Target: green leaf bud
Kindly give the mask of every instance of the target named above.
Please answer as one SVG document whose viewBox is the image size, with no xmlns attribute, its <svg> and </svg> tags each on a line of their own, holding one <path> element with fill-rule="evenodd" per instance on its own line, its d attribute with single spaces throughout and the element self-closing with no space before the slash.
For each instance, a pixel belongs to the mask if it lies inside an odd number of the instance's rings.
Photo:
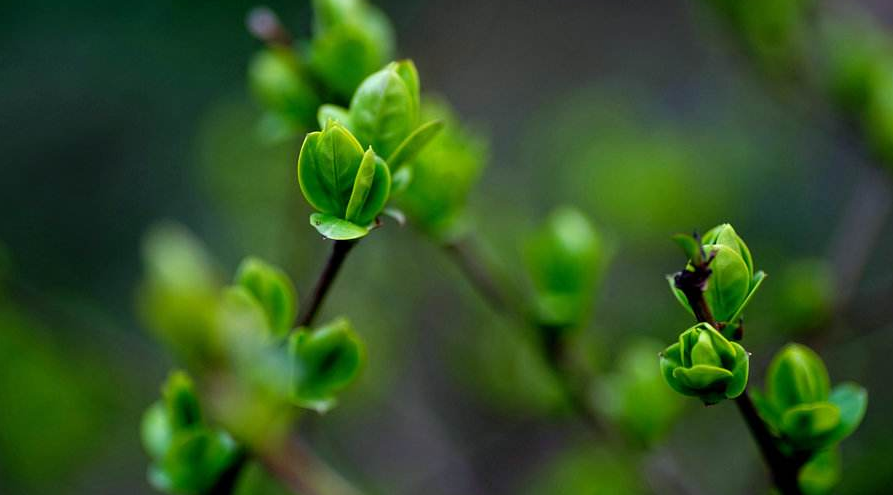
<svg viewBox="0 0 893 495">
<path fill-rule="evenodd" d="M 679 342 L 668 347 L 660 356 L 660 367 L 665 380 L 675 390 L 684 395 L 699 397 L 706 404 L 713 404 L 727 398 L 732 399 L 740 395 L 747 385 L 749 362 L 749 355 L 740 345 L 727 339 L 710 325 L 706 323 L 699 323 L 682 333 L 679 338 Z"/>
<path fill-rule="evenodd" d="M 165 223 L 150 228 L 143 242 L 144 276 L 137 293 L 140 315 L 146 325 L 181 357 L 192 363 L 205 363 L 218 357 L 223 352 L 217 331 L 220 283 L 210 255 L 203 244 L 191 233 L 179 224 Z"/>
<path fill-rule="evenodd" d="M 354 133 L 361 144 L 365 146 L 370 146 L 389 160 L 396 159 L 400 165 L 419 152 L 439 131 L 439 126 L 429 123 L 419 128 L 420 108 L 420 86 L 418 73 L 412 61 L 403 60 L 390 63 L 382 69 L 365 78 L 354 94 L 348 110 L 332 105 L 323 105 L 320 109 L 318 118 L 321 122 L 325 119 L 333 119 L 348 127 Z"/>
<path fill-rule="evenodd" d="M 303 329 L 289 338 L 289 352 L 292 363 L 293 400 L 299 405 L 322 412 L 328 411 L 336 405 L 336 394 L 352 383 L 359 373 L 365 358 L 365 352 L 363 344 L 352 328 L 348 320 L 340 318 L 322 327 L 314 330 Z"/>
<path fill-rule="evenodd" d="M 392 58 L 395 44 L 393 29 L 387 17 L 378 9 L 361 0 L 314 0 L 314 27 L 313 38 L 310 45 L 310 66 L 316 76 L 341 99 L 348 99 L 363 79 L 379 68 L 388 60 Z"/>
<path fill-rule="evenodd" d="M 710 272 L 704 291 L 704 298 L 715 321 L 722 324 L 723 334 L 731 339 L 734 335 L 743 311 L 765 278 L 765 274 L 761 271 L 755 272 L 752 256 L 747 246 L 730 224 L 722 224 L 706 232 L 701 241 L 701 247 Z M 689 258 L 689 265 L 686 269 L 692 269 L 692 263 L 698 262 L 701 253 L 692 243 L 693 237 L 678 235 L 673 238 L 684 250 Z M 677 299 L 685 308 L 691 310 L 687 298 L 675 285 L 675 277 L 669 277 L 670 285 Z"/>
<path fill-rule="evenodd" d="M 398 173 L 411 170 L 412 177 L 405 189 L 395 196 L 399 207 L 406 212 L 411 223 L 433 237 L 443 240 L 459 236 L 464 225 L 463 218 L 468 196 L 479 177 L 487 159 L 487 143 L 480 135 L 464 127 L 447 103 L 438 99 L 424 98 L 421 111 L 423 122 L 443 122 L 443 130 L 429 141 L 414 157 L 407 160 L 408 166 L 402 167 Z M 402 150 L 398 149 L 395 154 L 399 156 Z"/>
<path fill-rule="evenodd" d="M 314 122 L 315 114 L 320 103 L 318 96 L 308 81 L 296 53 L 288 47 L 275 46 L 264 49 L 255 55 L 249 66 L 249 82 L 252 93 L 262 106 L 286 125 L 294 132 L 307 128 Z"/>
<path fill-rule="evenodd" d="M 761 415 L 792 449 L 809 451 L 824 449 L 838 442 L 853 432 L 863 418 L 867 402 L 867 393 L 863 388 L 851 383 L 846 383 L 832 389 L 826 367 L 820 357 L 809 348 L 798 344 L 788 344 L 775 356 L 767 371 L 765 395 L 757 403 Z"/>
<path fill-rule="evenodd" d="M 199 495 L 205 493 L 240 455 L 240 448 L 228 433 L 210 428 L 203 421 L 198 400 L 192 380 L 183 371 L 175 371 L 170 374 L 162 389 L 162 400 L 152 405 L 143 417 L 141 431 L 143 443 L 152 460 L 149 470 L 149 480 L 154 487 L 168 493 Z"/>
<path fill-rule="evenodd" d="M 557 327 L 578 326 L 591 306 L 599 270 L 603 262 L 604 253 L 602 240 L 585 215 L 573 208 L 563 207 L 552 212 L 542 228 L 531 237 L 525 247 L 526 264 L 536 292 L 537 302 L 537 317 L 542 324 Z"/>
<path fill-rule="evenodd" d="M 235 277 L 235 283 L 247 289 L 263 308 L 272 334 L 278 337 L 284 337 L 291 329 L 297 310 L 297 297 L 292 281 L 282 270 L 255 257 L 248 257 L 241 262 Z"/>
<path fill-rule="evenodd" d="M 364 153 L 360 144 L 347 128 L 337 122 L 329 121 L 324 130 L 308 134 L 301 149 L 298 161 L 298 177 L 301 190 L 309 204 L 326 216 L 325 219 L 338 220 L 353 224 L 356 228 L 349 238 L 361 237 L 367 233 L 370 225 L 383 208 L 388 198 L 390 189 L 390 172 L 384 161 L 370 148 Z M 325 236 L 327 232 L 323 221 L 310 221 Z"/>
</svg>

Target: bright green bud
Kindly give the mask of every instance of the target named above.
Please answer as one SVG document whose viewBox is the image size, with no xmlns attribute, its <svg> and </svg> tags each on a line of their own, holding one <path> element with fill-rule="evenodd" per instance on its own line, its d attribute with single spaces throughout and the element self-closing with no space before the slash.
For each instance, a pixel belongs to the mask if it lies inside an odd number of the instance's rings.
<svg viewBox="0 0 893 495">
<path fill-rule="evenodd" d="M 591 306 L 599 270 L 604 260 L 604 251 L 600 237 L 585 215 L 573 208 L 564 207 L 554 211 L 541 229 L 532 236 L 526 244 L 525 255 L 527 267 L 535 288 L 537 297 L 537 317 L 542 324 L 557 327 L 578 326 Z"/>
<path fill-rule="evenodd" d="M 701 240 L 704 254 L 709 262 L 710 273 L 704 293 L 704 297 L 715 321 L 723 325 L 723 333 L 731 339 L 744 309 L 765 278 L 763 271 L 755 272 L 752 257 L 748 248 L 730 224 L 722 224 L 708 231 Z M 691 262 L 697 261 L 693 255 L 699 256 L 695 249 L 680 240 L 691 241 L 691 236 L 677 236 L 676 240 L 685 248 Z M 687 309 L 691 310 L 688 302 L 681 290 L 677 289 L 672 276 L 669 283 L 677 298 Z"/>
<path fill-rule="evenodd" d="M 290 278 L 280 269 L 257 258 L 248 257 L 240 264 L 235 277 L 235 283 L 247 289 L 263 308 L 271 333 L 278 337 L 284 337 L 291 328 L 296 315 L 297 299 L 296 292 Z"/>
<path fill-rule="evenodd" d="M 249 81 L 252 92 L 261 105 L 284 126 L 293 132 L 308 128 L 314 121 L 316 111 L 320 103 L 318 96 L 310 85 L 295 52 L 289 48 L 276 46 L 267 48 L 256 54 L 249 67 Z"/>
<path fill-rule="evenodd" d="M 318 78 L 341 99 L 348 99 L 363 79 L 379 68 L 388 60 L 392 58 L 395 44 L 393 29 L 387 17 L 378 9 L 361 0 L 314 0 L 314 28 L 313 37 L 310 47 L 310 67 Z"/>
<path fill-rule="evenodd" d="M 311 216 L 311 224 L 323 235 L 332 239 L 355 239 L 366 235 L 376 217 L 382 210 L 388 198 L 390 189 L 390 172 L 384 161 L 370 148 L 365 152 L 355 137 L 341 124 L 330 120 L 324 130 L 308 134 L 301 149 L 298 161 L 298 177 L 301 190 L 308 202 L 319 212 Z"/>
<path fill-rule="evenodd" d="M 304 329 L 292 335 L 289 341 L 289 352 L 292 363 L 293 398 L 298 405 L 324 412 L 329 410 L 336 405 L 336 394 L 352 383 L 358 375 L 364 361 L 365 353 L 363 344 L 352 328 L 348 320 L 340 318 L 320 328 L 313 330 Z"/>
<path fill-rule="evenodd" d="M 416 157 L 408 162 L 412 177 L 407 188 L 395 196 L 398 206 L 405 211 L 412 223 L 430 235 L 443 240 L 459 236 L 464 225 L 463 216 L 469 193 L 477 181 L 486 162 L 488 152 L 486 140 L 463 126 L 453 111 L 445 101 L 423 98 L 421 112 L 423 122 L 443 121 L 443 131 L 418 153 Z"/>
<path fill-rule="evenodd" d="M 383 156 L 393 170 L 410 161 L 439 133 L 444 125 L 438 121 L 431 121 L 419 126 L 420 104 L 420 86 L 418 73 L 412 61 L 404 60 L 393 62 L 364 80 L 353 95 L 349 109 L 344 109 L 335 105 L 324 105 L 319 109 L 318 120 L 323 127 L 330 119 L 341 123 L 352 131 L 363 146 L 370 146 Z"/>
<path fill-rule="evenodd" d="M 789 344 L 777 354 L 767 370 L 765 396 L 756 401 L 761 414 L 789 445 L 794 450 L 816 450 L 828 447 L 838 442 L 853 432 L 861 421 L 867 405 L 867 393 L 862 387 L 851 383 L 842 384 L 832 390 L 827 370 L 821 358 L 809 348 L 798 344 Z"/>
<path fill-rule="evenodd" d="M 727 398 L 732 399 L 740 395 L 747 385 L 749 362 L 749 355 L 738 343 L 731 342 L 707 323 L 700 323 L 682 333 L 679 338 L 679 342 L 668 347 L 660 356 L 660 367 L 665 380 L 673 389 L 682 394 L 701 398 L 705 404 L 713 404 Z"/>
</svg>

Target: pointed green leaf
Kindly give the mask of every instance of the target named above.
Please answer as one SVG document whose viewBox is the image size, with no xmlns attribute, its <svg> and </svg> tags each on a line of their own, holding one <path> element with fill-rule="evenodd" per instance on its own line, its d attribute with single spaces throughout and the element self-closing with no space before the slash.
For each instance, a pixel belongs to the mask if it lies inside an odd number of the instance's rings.
<svg viewBox="0 0 893 495">
<path fill-rule="evenodd" d="M 368 77 L 360 86 L 352 98 L 350 106 L 351 122 L 359 140 L 366 145 L 371 145 L 381 156 L 390 156 L 399 145 L 416 126 L 414 111 L 415 103 L 407 85 L 391 65 L 390 65 L 384 69 Z"/>
<path fill-rule="evenodd" d="M 731 369 L 732 377 L 729 381 L 725 393 L 726 397 L 730 399 L 734 399 L 743 393 L 747 385 L 749 372 L 749 354 L 742 346 L 737 343 L 733 342 L 731 344 L 735 350 L 734 364 Z"/>
<path fill-rule="evenodd" d="M 389 169 L 385 162 L 379 156 L 375 155 L 374 160 L 374 172 L 369 191 L 363 204 L 356 217 L 356 222 L 360 225 L 367 225 L 373 223 L 386 204 L 390 195 L 391 185 L 391 177 Z"/>
<path fill-rule="evenodd" d="M 352 191 L 345 215 L 345 219 L 352 222 L 355 222 L 361 211 L 371 188 L 375 171 L 375 154 L 370 146 L 364 155 L 359 168 L 357 172 Z"/>
<path fill-rule="evenodd" d="M 714 256 L 710 266 L 712 273 L 708 279 L 704 297 L 713 314 L 717 322 L 728 322 L 736 313 L 748 295 L 751 279 L 746 265 L 740 255 L 729 247 L 722 245 L 712 245 L 707 247 L 707 254 Z"/>
<path fill-rule="evenodd" d="M 737 324 L 738 320 L 741 318 L 743 311 L 750 302 L 753 296 L 762 284 L 767 275 L 763 271 L 759 271 L 755 274 L 751 284 L 750 291 L 738 309 L 729 320 L 730 325 L 727 326 L 734 328 Z"/>
<path fill-rule="evenodd" d="M 677 243 L 686 255 L 687 260 L 696 265 L 701 263 L 703 260 L 701 254 L 701 245 L 691 234 L 676 234 L 672 236 L 672 240 Z"/>
<path fill-rule="evenodd" d="M 386 161 L 389 167 L 395 170 L 400 170 L 401 166 L 413 160 L 432 139 L 437 136 L 444 126 L 443 121 L 439 120 L 434 120 L 418 127 L 405 139 L 402 142 Z"/>
</svg>

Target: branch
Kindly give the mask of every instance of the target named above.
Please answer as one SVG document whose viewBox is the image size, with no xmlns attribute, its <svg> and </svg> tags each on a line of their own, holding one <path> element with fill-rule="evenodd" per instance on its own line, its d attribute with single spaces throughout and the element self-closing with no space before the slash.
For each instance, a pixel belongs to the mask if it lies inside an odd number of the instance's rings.
<svg viewBox="0 0 893 495">
<path fill-rule="evenodd" d="M 294 327 L 300 327 L 309 326 L 313 321 L 349 252 L 357 243 L 357 241 L 351 240 L 336 240 L 333 245 L 331 254 L 314 287 L 311 297 L 301 311 L 295 322 Z"/>
</svg>

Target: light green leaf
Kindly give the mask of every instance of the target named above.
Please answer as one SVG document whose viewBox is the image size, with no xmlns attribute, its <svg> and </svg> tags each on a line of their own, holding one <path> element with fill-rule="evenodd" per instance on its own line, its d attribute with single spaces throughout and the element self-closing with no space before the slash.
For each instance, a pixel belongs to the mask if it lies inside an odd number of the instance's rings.
<svg viewBox="0 0 893 495">
<path fill-rule="evenodd" d="M 735 357 L 734 364 L 731 369 L 733 375 L 732 379 L 728 382 L 725 393 L 726 397 L 730 399 L 734 399 L 743 393 L 747 385 L 749 373 L 749 354 L 742 346 L 735 342 L 730 343 L 735 350 Z"/>
<path fill-rule="evenodd" d="M 331 120 L 339 123 L 350 129 L 351 126 L 349 113 L 347 109 L 333 104 L 324 104 L 319 107 L 317 114 L 317 118 L 320 128 L 325 128 Z"/>
<path fill-rule="evenodd" d="M 709 268 L 713 271 L 708 279 L 704 297 L 713 314 L 717 322 L 728 322 L 735 315 L 747 296 L 750 287 L 751 277 L 744 261 L 738 253 L 725 245 L 712 245 L 707 247 L 707 254 L 714 256 Z"/>
<path fill-rule="evenodd" d="M 402 142 L 386 161 L 389 167 L 394 170 L 401 170 L 402 165 L 409 162 L 414 159 L 431 140 L 443 129 L 444 123 L 440 120 L 435 120 L 420 126 L 416 129 L 407 137 Z"/>
<path fill-rule="evenodd" d="M 783 412 L 779 426 L 782 433 L 788 439 L 798 448 L 805 450 L 824 447 L 827 443 L 828 434 L 838 428 L 841 420 L 840 410 L 836 405 L 826 402 L 802 404 L 789 408 Z"/>
<path fill-rule="evenodd" d="M 371 147 L 369 147 L 364 155 L 356 175 L 351 195 L 346 210 L 345 219 L 352 222 L 356 222 L 369 194 L 372 185 L 375 172 L 375 160 L 376 156 Z"/>
<path fill-rule="evenodd" d="M 695 365 L 688 368 L 682 367 L 676 368 L 673 372 L 673 377 L 680 381 L 686 387 L 697 390 L 702 390 L 714 387 L 718 387 L 722 385 L 733 377 L 731 371 L 716 366 L 704 365 Z"/>
<path fill-rule="evenodd" d="M 414 113 L 415 105 L 411 91 L 395 69 L 395 63 L 390 65 L 366 78 L 356 91 L 350 103 L 351 122 L 357 137 L 363 144 L 370 145 L 382 156 L 390 156 L 403 140 L 414 130 L 417 120 L 417 112 Z"/>
<path fill-rule="evenodd" d="M 310 215 L 310 224 L 322 235 L 327 238 L 335 240 L 346 240 L 357 239 L 363 237 L 369 233 L 370 228 L 358 225 L 343 219 L 330 215 L 322 213 L 315 213 Z"/>
<path fill-rule="evenodd" d="M 266 316 L 272 334 L 279 337 L 284 336 L 290 329 L 296 315 L 296 292 L 290 279 L 282 270 L 255 257 L 248 257 L 240 264 L 235 277 L 235 282 L 248 290 L 261 306 Z"/>
<path fill-rule="evenodd" d="M 353 382 L 358 375 L 364 361 L 365 351 L 361 342 L 346 319 L 340 318 L 314 331 L 304 330 L 294 333 L 289 341 L 289 352 L 292 360 L 294 400 L 301 406 L 314 408 L 322 413 L 335 405 L 335 395 Z"/>
<path fill-rule="evenodd" d="M 861 422 L 864 417 L 867 407 L 868 394 L 865 388 L 854 383 L 848 382 L 836 386 L 832 391 L 828 401 L 837 406 L 840 411 L 840 426 L 834 433 L 831 441 L 836 442 L 845 438 L 854 432 Z"/>
</svg>

